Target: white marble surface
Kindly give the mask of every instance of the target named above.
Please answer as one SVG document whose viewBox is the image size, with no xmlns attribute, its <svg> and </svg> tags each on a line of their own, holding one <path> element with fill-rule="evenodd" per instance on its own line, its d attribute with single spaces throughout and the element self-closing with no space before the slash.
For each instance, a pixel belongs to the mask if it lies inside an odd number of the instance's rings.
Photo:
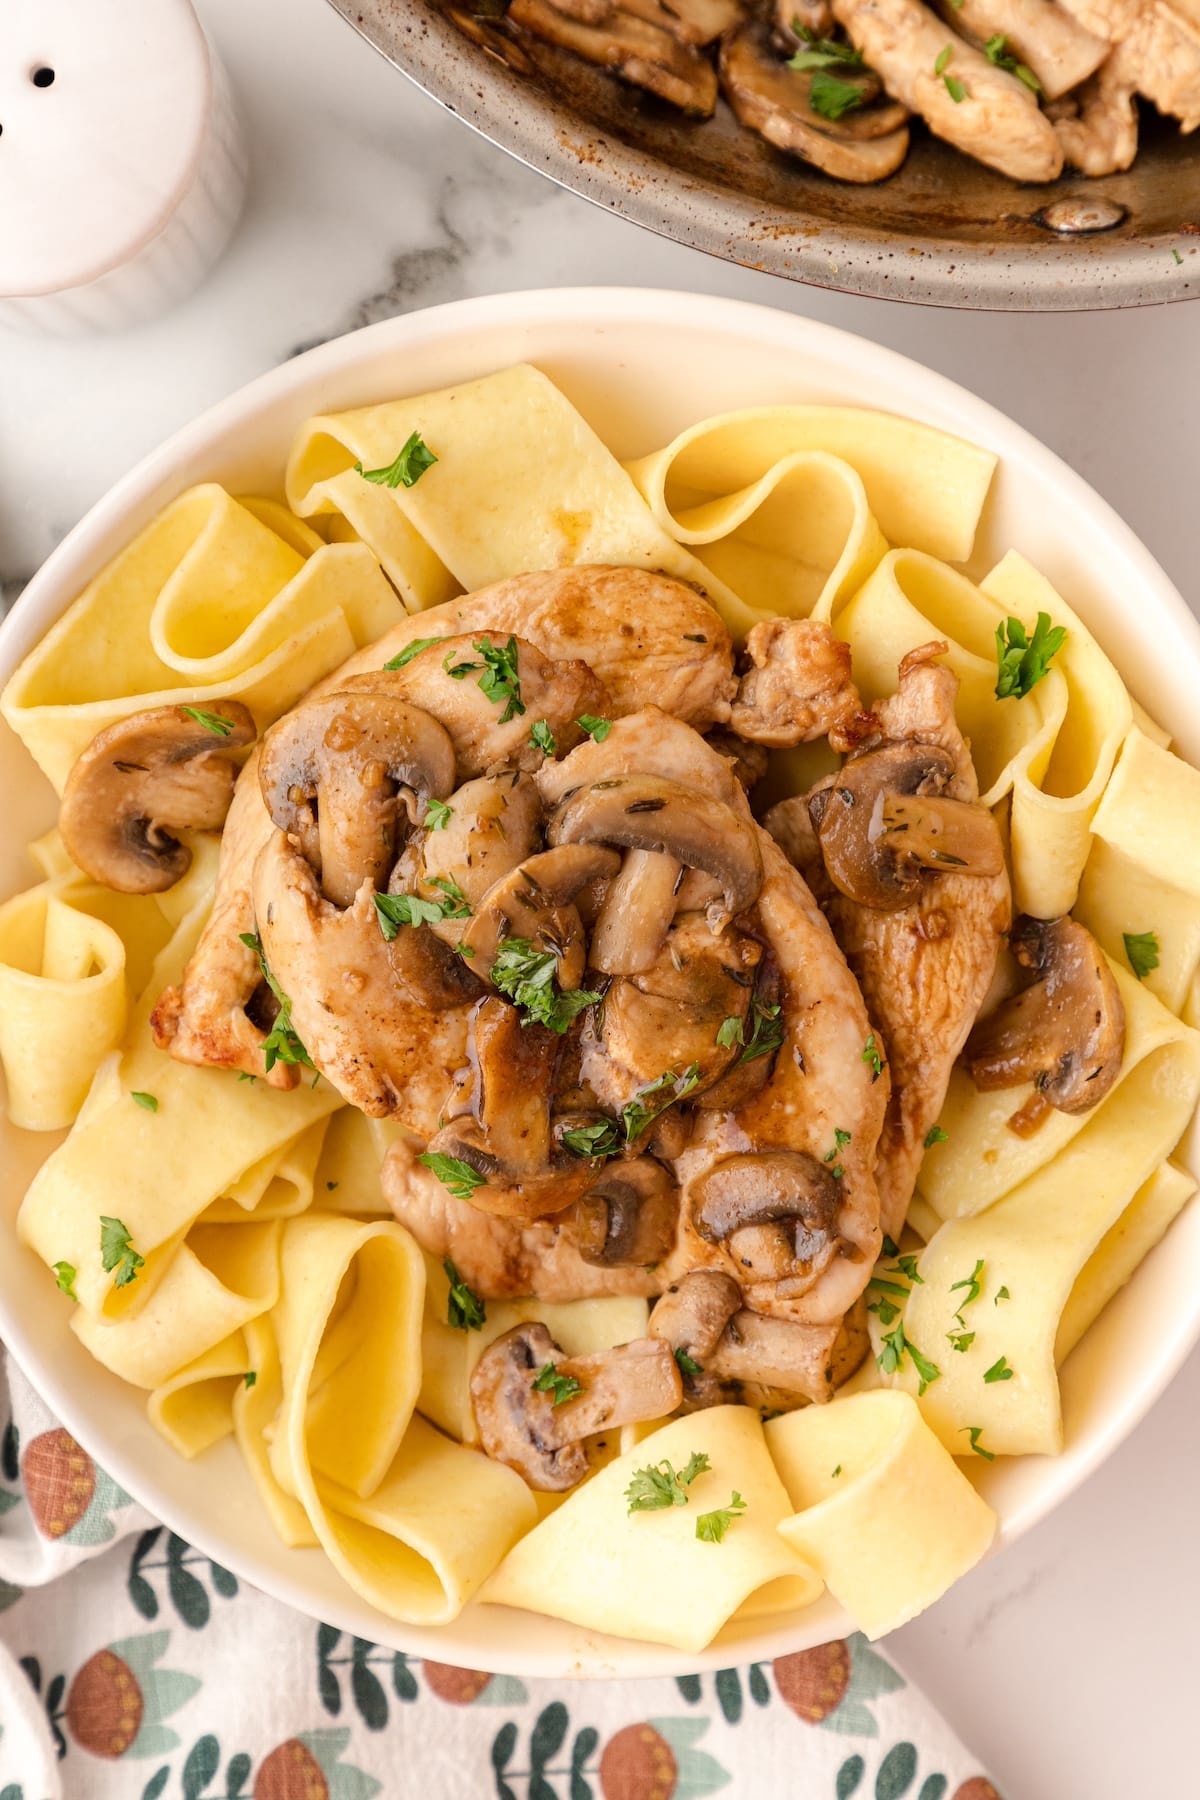
<svg viewBox="0 0 1200 1800">
<path fill-rule="evenodd" d="M 174 316 L 115 338 L 67 343 L 0 335 L 0 581 L 11 594 L 82 512 L 149 447 L 212 401 L 301 347 L 386 315 L 466 295 L 549 284 L 624 283 L 704 290 L 797 310 L 876 339 L 939 368 L 1007 410 L 1053 446 L 1124 513 L 1194 603 L 1197 587 L 1196 472 L 1200 464 L 1200 307 L 1182 305 L 1126 314 L 1056 317 L 977 315 L 908 308 L 800 288 L 707 259 L 609 218 L 496 153 L 402 81 L 317 0 L 199 0 L 199 8 L 232 71 L 249 128 L 253 166 L 250 206 L 232 250 L 204 288 Z M 984 1567 L 889 1645 L 991 1767 L 1006 1800 L 1124 1800 L 1197 1793 L 1194 1756 L 1185 1738 L 1198 1664 L 1192 1626 L 1200 1591 L 1195 1495 L 1200 1487 L 1200 1357 L 1195 1357 L 1151 1416 L 1084 1491 L 1001 1560 Z"/>
</svg>

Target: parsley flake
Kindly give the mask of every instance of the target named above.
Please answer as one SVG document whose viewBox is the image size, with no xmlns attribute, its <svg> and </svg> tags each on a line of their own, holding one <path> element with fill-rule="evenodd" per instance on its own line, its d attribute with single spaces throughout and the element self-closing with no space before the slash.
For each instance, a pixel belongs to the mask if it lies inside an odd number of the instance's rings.
<svg viewBox="0 0 1200 1800">
<path fill-rule="evenodd" d="M 842 66 L 861 66 L 863 61 L 862 53 L 852 46 L 818 36 L 809 28 L 801 26 L 799 20 L 793 20 L 793 31 L 804 38 L 807 47 L 800 49 L 788 61 L 787 67 L 801 71 Z"/>
<path fill-rule="evenodd" d="M 742 1017 L 735 1015 L 730 1015 L 723 1020 L 716 1034 L 716 1044 L 723 1049 L 744 1045 L 744 1033 Z"/>
<path fill-rule="evenodd" d="M 996 34 L 986 41 L 983 47 L 984 54 L 992 64 L 1012 74 L 1035 93 L 1042 92 L 1040 81 L 1031 69 L 1008 50 L 1006 37 L 1002 34 Z"/>
<path fill-rule="evenodd" d="M 812 74 L 809 90 L 809 105 L 814 112 L 835 123 L 848 113 L 863 107 L 864 102 L 863 90 L 855 83 L 842 80 L 831 74 L 824 68 L 817 68 Z"/>
<path fill-rule="evenodd" d="M 454 808 L 440 800 L 432 797 L 427 800 L 423 823 L 429 832 L 445 829 L 454 812 Z"/>
<path fill-rule="evenodd" d="M 695 1536 L 701 1542 L 720 1543 L 738 1514 L 746 1511 L 746 1503 L 738 1491 L 734 1490 L 730 1501 L 726 1507 L 714 1510 L 699 1516 L 696 1522 Z"/>
<path fill-rule="evenodd" d="M 946 44 L 937 57 L 934 64 L 934 74 L 941 76 L 949 64 L 953 52 L 951 44 Z"/>
<path fill-rule="evenodd" d="M 196 721 L 202 728 L 216 736 L 226 738 L 233 732 L 234 722 L 221 715 L 189 705 L 182 705 L 181 710 Z"/>
<path fill-rule="evenodd" d="M 556 753 L 556 745 L 554 736 L 548 722 L 544 718 L 533 723 L 530 732 L 530 746 L 540 750 L 548 757 L 553 757 Z"/>
<path fill-rule="evenodd" d="M 523 1024 L 539 1023 L 562 1036 L 580 1012 L 601 1000 L 598 992 L 580 989 L 560 990 L 557 981 L 559 959 L 555 951 L 537 951 L 530 940 L 509 937 L 501 942 L 491 970 L 491 982 L 523 1013 Z"/>
<path fill-rule="evenodd" d="M 922 1396 L 928 1387 L 940 1377 L 940 1369 L 926 1357 L 906 1335 L 902 1321 L 893 1331 L 882 1338 L 883 1348 L 877 1358 L 877 1363 L 884 1374 L 896 1373 L 900 1368 L 906 1351 L 918 1376 L 918 1396 Z"/>
<path fill-rule="evenodd" d="M 924 1140 L 924 1148 L 928 1149 L 948 1141 L 948 1133 L 938 1125 L 934 1125 L 928 1131 Z"/>
<path fill-rule="evenodd" d="M 780 1048 L 785 1033 L 779 1004 L 767 1005 L 754 994 L 750 1005 L 751 1035 L 748 1043 L 739 1060 L 740 1065 L 774 1053 Z"/>
<path fill-rule="evenodd" d="M 354 464 L 354 472 L 370 483 L 395 489 L 402 485 L 407 488 L 413 487 L 423 474 L 439 460 L 425 443 L 419 432 L 413 431 L 391 464 L 368 472 L 359 461 Z"/>
<path fill-rule="evenodd" d="M 428 1167 L 455 1198 L 468 1200 L 477 1188 L 487 1185 L 485 1178 L 471 1165 L 462 1159 L 439 1152 L 425 1152 L 418 1157 L 419 1162 Z"/>
<path fill-rule="evenodd" d="M 871 1032 L 864 1047 L 861 1060 L 869 1065 L 872 1071 L 872 1084 L 878 1080 L 882 1074 L 884 1065 L 882 1055 L 877 1044 L 876 1035 Z"/>
<path fill-rule="evenodd" d="M 454 662 L 455 652 L 449 651 L 443 661 L 443 669 L 452 679 L 461 680 L 471 673 L 478 673 L 478 685 L 485 698 L 497 704 L 506 702 L 499 723 L 503 724 L 527 712 L 521 694 L 519 674 L 519 649 L 516 636 L 511 634 L 506 646 L 495 645 L 485 639 L 474 641 L 473 648 L 482 662 Z"/>
<path fill-rule="evenodd" d="M 674 1359 L 682 1374 L 689 1376 L 695 1376 L 703 1373 L 703 1366 L 686 1353 L 681 1347 L 674 1350 Z"/>
<path fill-rule="evenodd" d="M 257 956 L 262 977 L 278 1003 L 279 1009 L 272 1029 L 263 1041 L 264 1069 L 269 1074 L 277 1062 L 288 1066 L 301 1065 L 315 1070 L 315 1066 L 291 1023 L 291 1002 L 269 969 L 259 933 L 239 933 L 239 940 Z"/>
<path fill-rule="evenodd" d="M 976 1333 L 972 1332 L 961 1331 L 947 1333 L 946 1335 L 953 1351 L 962 1353 L 966 1352 L 974 1341 Z"/>
<path fill-rule="evenodd" d="M 1123 933 L 1122 937 L 1126 955 L 1131 969 L 1139 981 L 1160 966 L 1159 942 L 1155 932 L 1149 931 L 1137 934 Z"/>
<path fill-rule="evenodd" d="M 576 723 L 582 729 L 596 742 L 603 743 L 612 730 L 612 721 L 604 718 L 584 713 L 578 716 Z"/>
<path fill-rule="evenodd" d="M 897 1255 L 896 1259 L 897 1267 L 914 1285 L 924 1285 L 924 1278 L 919 1272 L 917 1255 L 909 1253 L 904 1255 Z"/>
<path fill-rule="evenodd" d="M 486 1306 L 484 1301 L 460 1276 L 453 1261 L 447 1258 L 442 1265 L 450 1285 L 448 1301 L 448 1324 L 453 1328 L 465 1331 L 482 1329 L 486 1321 Z"/>
<path fill-rule="evenodd" d="M 680 1075 L 673 1070 L 666 1071 L 654 1081 L 639 1091 L 620 1110 L 626 1145 L 633 1143 L 661 1113 L 693 1091 L 700 1079 L 699 1064 L 693 1063 Z M 658 1104 L 646 1104 L 670 1090 Z"/>
<path fill-rule="evenodd" d="M 243 1376 L 244 1386 L 248 1389 L 255 1387 L 257 1379 L 257 1371 L 250 1370 L 245 1372 Z"/>
<path fill-rule="evenodd" d="M 135 1280 L 139 1271 L 144 1265 L 144 1259 L 133 1247 L 128 1230 L 119 1219 L 102 1215 L 99 1220 L 102 1265 L 105 1271 L 113 1274 L 115 1287 L 122 1288 Z"/>
<path fill-rule="evenodd" d="M 441 642 L 439 637 L 414 639 L 402 650 L 382 666 L 386 672 L 395 672 L 405 667 L 425 650 Z"/>
<path fill-rule="evenodd" d="M 140 1108 L 156 1114 L 159 1109 L 159 1102 L 156 1096 L 150 1093 L 141 1091 L 131 1091 L 131 1098 Z"/>
<path fill-rule="evenodd" d="M 978 1259 L 970 1276 L 952 1284 L 949 1291 L 953 1293 L 961 1289 L 967 1289 L 966 1297 L 960 1305 L 964 1308 L 978 1299 L 982 1289 L 981 1277 L 984 1267 L 984 1259 Z"/>
<path fill-rule="evenodd" d="M 1013 1378 L 1014 1370 L 1008 1365 L 1006 1356 L 1002 1355 L 984 1374 L 983 1379 L 985 1383 L 990 1384 L 1002 1381 L 1007 1381 Z"/>
<path fill-rule="evenodd" d="M 963 83 L 956 77 L 948 74 L 943 77 L 944 84 L 952 100 L 958 105 L 967 97 L 968 91 Z"/>
<path fill-rule="evenodd" d="M 1007 1286 L 1002 1286 L 998 1291 L 994 1299 L 994 1305 L 998 1305 L 1003 1300 L 1007 1300 L 1011 1298 L 1011 1294 Z"/>
<path fill-rule="evenodd" d="M 462 890 L 450 877 L 434 877 L 428 884 L 441 890 L 445 896 L 443 900 L 431 901 L 415 895 L 403 894 L 394 895 L 376 893 L 373 897 L 378 922 L 385 941 L 393 942 L 401 925 L 414 926 L 430 925 L 449 919 L 461 919 L 471 916 L 471 909 Z"/>
<path fill-rule="evenodd" d="M 1039 611 L 1031 640 L 1022 622 L 1011 616 L 996 628 L 996 646 L 998 678 L 994 692 L 997 699 L 1025 697 L 1047 673 L 1051 662 L 1066 640 L 1067 633 L 1064 627 L 1052 627 L 1049 615 Z"/>
<path fill-rule="evenodd" d="M 552 1405 L 556 1408 L 583 1393 L 583 1384 L 574 1377 L 560 1374 L 553 1362 L 547 1362 L 541 1369 L 532 1384 L 535 1391 L 552 1394 Z"/>
<path fill-rule="evenodd" d="M 77 1273 L 76 1268 L 68 1262 L 60 1260 L 53 1264 L 57 1289 L 76 1302 L 78 1297 L 74 1289 L 74 1283 Z"/>
<path fill-rule="evenodd" d="M 589 1125 L 570 1128 L 562 1133 L 561 1142 L 573 1153 L 581 1157 L 596 1158 L 615 1155 L 620 1147 L 620 1136 L 616 1123 L 606 1118 Z"/>
<path fill-rule="evenodd" d="M 831 1472 L 831 1478 L 835 1479 L 841 1476 L 842 1470 L 842 1465 L 839 1463 Z"/>
<path fill-rule="evenodd" d="M 971 1450 L 988 1461 L 995 1461 L 995 1453 L 983 1447 L 980 1441 L 983 1429 L 981 1426 L 964 1426 L 959 1429 L 969 1434 Z"/>
<path fill-rule="evenodd" d="M 692 1453 L 683 1469 L 677 1473 L 668 1458 L 635 1471 L 625 1492 L 629 1513 L 687 1505 L 688 1497 L 684 1490 L 697 1476 L 710 1468 L 709 1457 L 704 1453 Z"/>
</svg>

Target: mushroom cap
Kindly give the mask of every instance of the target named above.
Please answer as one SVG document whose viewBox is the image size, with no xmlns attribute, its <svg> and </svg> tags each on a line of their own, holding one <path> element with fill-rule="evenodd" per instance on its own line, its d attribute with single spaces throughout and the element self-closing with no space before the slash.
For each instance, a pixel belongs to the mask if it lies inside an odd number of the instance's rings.
<svg viewBox="0 0 1200 1800">
<path fill-rule="evenodd" d="M 557 980 L 564 990 L 580 986 L 587 956 L 582 923 L 572 900 L 588 884 L 614 875 L 620 863 L 616 852 L 594 844 L 564 844 L 534 855 L 500 877 L 488 890 L 461 931 L 461 942 L 471 954 L 471 971 L 482 979 L 489 976 L 503 941 L 514 938 L 531 942 L 538 951 L 553 951 L 559 958 Z"/>
<path fill-rule="evenodd" d="M 1033 974 L 1033 981 L 974 1028 L 963 1055 L 975 1085 L 983 1092 L 1034 1082 L 1045 1104 L 1070 1115 L 1089 1111 L 1107 1095 L 1119 1076 L 1125 1045 L 1125 1014 L 1120 992 L 1102 950 L 1089 930 L 1068 915 L 1047 922 L 1022 915 L 1010 932 L 1010 946 L 1019 964 Z"/>
<path fill-rule="evenodd" d="M 173 833 L 179 830 L 217 830 L 225 823 L 238 771 L 231 758 L 253 742 L 257 731 L 250 710 L 238 701 L 220 700 L 201 710 L 173 704 L 133 714 L 102 730 L 79 756 L 66 782 L 58 824 L 67 851 L 80 868 L 100 884 L 130 894 L 149 894 L 168 890 L 188 871 L 192 853 Z M 207 727 L 192 711 L 228 725 Z"/>
<path fill-rule="evenodd" d="M 404 807 L 415 818 L 415 799 L 444 798 L 455 785 L 455 752 L 445 728 L 430 714 L 389 693 L 362 687 L 312 697 L 279 720 L 264 740 L 258 771 L 263 798 L 274 823 L 295 843 L 321 881 L 322 892 L 334 905 L 350 906 L 366 879 L 383 888 L 396 858 L 398 809 Z"/>
<path fill-rule="evenodd" d="M 698 1235 L 707 1243 L 722 1244 L 749 1281 L 781 1281 L 824 1264 L 836 1253 L 839 1243 L 838 1220 L 842 1202 L 841 1186 L 828 1167 L 807 1153 L 793 1150 L 777 1149 L 729 1155 L 716 1162 L 693 1184 L 691 1221 Z"/>
<path fill-rule="evenodd" d="M 771 30 L 765 21 L 756 17 L 722 40 L 719 63 L 721 85 L 737 118 L 777 148 L 799 156 L 838 179 L 862 184 L 883 180 L 900 166 L 908 150 L 907 108 L 883 95 L 881 83 L 875 72 L 849 61 L 836 67 L 837 80 L 860 89 L 863 103 L 834 120 L 815 110 L 810 96 L 815 72 L 792 69 L 774 53 Z"/>
<path fill-rule="evenodd" d="M 633 774 L 590 783 L 565 794 L 551 815 L 547 833 L 552 844 L 589 842 L 655 851 L 673 857 L 686 867 L 700 869 L 720 882 L 723 892 L 723 911 L 715 907 L 709 921 L 715 931 L 729 918 L 754 905 L 764 877 L 755 824 L 723 803 L 699 793 L 676 781 L 652 775 Z"/>
<path fill-rule="evenodd" d="M 898 910 L 918 898 L 924 867 L 906 853 L 903 835 L 889 836 L 883 829 L 883 804 L 886 795 L 939 795 L 955 774 L 954 758 L 940 747 L 912 741 L 894 742 L 849 758 L 831 784 L 813 792 L 808 805 L 828 875 L 839 891 L 858 903 L 879 910 Z"/>
<path fill-rule="evenodd" d="M 597 1265 L 648 1264 L 665 1259 L 675 1241 L 679 1206 L 679 1190 L 668 1170 L 651 1156 L 646 1155 L 610 1163 L 596 1184 L 575 1204 L 575 1232 L 577 1248 L 584 1261 Z"/>
<path fill-rule="evenodd" d="M 802 1394 L 814 1404 L 830 1400 L 833 1390 L 833 1356 L 840 1325 L 804 1325 L 742 1309 L 734 1315 L 708 1359 L 707 1368 L 714 1376 Z"/>
</svg>

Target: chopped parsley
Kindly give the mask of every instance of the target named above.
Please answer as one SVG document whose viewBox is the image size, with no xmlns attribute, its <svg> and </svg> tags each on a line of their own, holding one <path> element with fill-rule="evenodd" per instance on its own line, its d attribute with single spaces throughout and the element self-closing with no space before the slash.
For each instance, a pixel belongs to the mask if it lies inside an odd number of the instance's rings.
<svg viewBox="0 0 1200 1800">
<path fill-rule="evenodd" d="M 418 1157 L 418 1161 L 429 1168 L 454 1197 L 468 1201 L 476 1189 L 487 1184 L 485 1178 L 471 1165 L 462 1159 L 439 1152 L 425 1152 Z"/>
<path fill-rule="evenodd" d="M 75 1267 L 68 1262 L 61 1260 L 52 1264 L 57 1288 L 74 1301 L 79 1300 L 74 1288 L 77 1271 Z"/>
<path fill-rule="evenodd" d="M 848 113 L 862 107 L 864 103 L 864 92 L 857 83 L 845 81 L 830 73 L 824 68 L 818 68 L 812 74 L 809 89 L 809 105 L 815 113 L 831 121 L 839 120 Z"/>
<path fill-rule="evenodd" d="M 716 1044 L 723 1049 L 744 1045 L 743 1019 L 737 1015 L 730 1015 L 723 1020 L 716 1034 Z"/>
<path fill-rule="evenodd" d="M 250 1370 L 245 1372 L 243 1376 L 244 1386 L 248 1389 L 255 1387 L 257 1379 L 257 1371 Z"/>
<path fill-rule="evenodd" d="M 385 671 L 394 672 L 403 668 L 425 650 L 441 642 L 441 637 L 415 638 L 401 651 L 382 666 Z"/>
<path fill-rule="evenodd" d="M 971 1450 L 988 1461 L 995 1461 L 995 1453 L 983 1447 L 980 1441 L 983 1429 L 981 1426 L 964 1426 L 959 1429 L 968 1432 Z"/>
<path fill-rule="evenodd" d="M 532 1384 L 535 1391 L 552 1394 L 552 1404 L 555 1408 L 576 1397 L 584 1391 L 582 1383 L 573 1376 L 559 1374 L 554 1362 L 547 1362 L 541 1369 Z"/>
<path fill-rule="evenodd" d="M 455 809 L 441 800 L 431 797 L 427 802 L 423 822 L 427 830 L 432 831 L 445 829 Z"/>
<path fill-rule="evenodd" d="M 963 83 L 956 77 L 948 74 L 943 77 L 945 87 L 951 98 L 957 104 L 961 103 L 967 96 L 968 91 Z"/>
<path fill-rule="evenodd" d="M 576 722 L 595 742 L 602 743 L 612 731 L 612 721 L 604 718 L 584 713 L 578 716 Z"/>
<path fill-rule="evenodd" d="M 183 705 L 181 710 L 196 721 L 202 728 L 216 736 L 224 738 L 230 736 L 234 729 L 234 722 L 223 716 L 189 705 Z"/>
<path fill-rule="evenodd" d="M 448 1258 L 443 1261 L 443 1269 L 450 1284 L 448 1302 L 448 1323 L 451 1327 L 465 1331 L 482 1329 L 486 1321 L 486 1308 L 484 1300 L 467 1284 L 461 1278 L 452 1260 Z"/>
<path fill-rule="evenodd" d="M 928 1149 L 948 1141 L 948 1133 L 938 1125 L 934 1125 L 928 1131 L 924 1140 L 924 1148 Z"/>
<path fill-rule="evenodd" d="M 315 1065 L 291 1023 L 291 1002 L 269 969 L 258 933 L 239 933 L 239 940 L 257 956 L 262 977 L 278 1003 L 279 1009 L 272 1029 L 263 1041 L 264 1069 L 269 1074 L 277 1062 L 290 1066 L 299 1065 L 315 1069 Z"/>
<path fill-rule="evenodd" d="M 852 1134 L 842 1128 L 835 1127 L 834 1134 L 834 1148 L 824 1156 L 823 1161 L 827 1164 L 832 1164 L 841 1151 L 851 1140 Z M 844 1169 L 839 1161 L 830 1171 L 834 1179 L 841 1180 L 844 1174 Z"/>
<path fill-rule="evenodd" d="M 801 71 L 831 68 L 840 65 L 861 66 L 863 61 L 862 53 L 849 45 L 817 36 L 810 28 L 802 26 L 795 18 L 792 28 L 796 35 L 804 38 L 806 46 L 795 53 L 788 61 L 788 67 Z"/>
<path fill-rule="evenodd" d="M 135 1280 L 139 1271 L 144 1265 L 144 1259 L 133 1247 L 128 1230 L 119 1219 L 102 1215 L 99 1221 L 102 1265 L 105 1271 L 113 1274 L 115 1287 L 122 1288 Z"/>
<path fill-rule="evenodd" d="M 386 941 L 393 942 L 401 925 L 414 926 L 430 925 L 449 919 L 462 919 L 470 916 L 471 910 L 461 889 L 450 877 L 434 877 L 428 884 L 443 891 L 445 898 L 437 901 L 426 900 L 416 895 L 402 894 L 396 895 L 376 893 L 373 897 L 378 923 Z"/>
<path fill-rule="evenodd" d="M 877 1363 L 884 1375 L 894 1373 L 900 1370 L 906 1351 L 918 1376 L 919 1385 L 918 1394 L 923 1395 L 927 1388 L 940 1377 L 940 1369 L 922 1354 L 912 1341 L 907 1338 L 901 1321 L 892 1332 L 882 1338 L 883 1348 L 877 1357 Z"/>
<path fill-rule="evenodd" d="M 835 1479 L 841 1476 L 842 1470 L 842 1466 L 840 1463 L 831 1471 L 831 1478 Z"/>
<path fill-rule="evenodd" d="M 1150 931 L 1137 934 L 1123 933 L 1122 937 L 1126 955 L 1131 969 L 1139 981 L 1159 966 L 1160 960 L 1158 937 L 1155 932 Z"/>
<path fill-rule="evenodd" d="M 604 1157 L 614 1155 L 620 1147 L 620 1137 L 616 1123 L 612 1120 L 605 1118 L 590 1125 L 575 1127 L 563 1132 L 561 1142 L 576 1155 L 588 1158 Z"/>
<path fill-rule="evenodd" d="M 969 1349 L 975 1338 L 975 1332 L 961 1331 L 957 1332 L 948 1332 L 946 1335 L 953 1351 L 963 1353 Z"/>
<path fill-rule="evenodd" d="M 714 1510 L 699 1516 L 696 1522 L 695 1536 L 701 1542 L 720 1543 L 738 1514 L 746 1511 L 746 1503 L 738 1491 L 734 1490 L 730 1501 L 726 1507 Z"/>
<path fill-rule="evenodd" d="M 984 1268 L 984 1259 L 978 1259 L 970 1276 L 952 1284 L 949 1291 L 952 1293 L 961 1289 L 967 1290 L 965 1299 L 960 1304 L 964 1308 L 978 1299 L 982 1290 L 981 1276 Z"/>
<path fill-rule="evenodd" d="M 1049 615 L 1039 611 L 1032 639 L 1021 621 L 1011 616 L 996 628 L 996 646 L 998 678 L 994 692 L 997 699 L 1025 697 L 1047 673 L 1051 662 L 1066 640 L 1067 633 L 1064 627 L 1052 627 Z"/>
<path fill-rule="evenodd" d="M 1013 1369 L 1008 1365 L 1006 1356 L 1002 1355 L 984 1374 L 983 1379 L 985 1383 L 991 1384 L 1012 1379 L 1014 1374 Z"/>
<path fill-rule="evenodd" d="M 872 1073 L 872 1084 L 878 1080 L 882 1074 L 884 1065 L 882 1056 L 877 1044 L 876 1035 L 871 1032 L 864 1047 L 861 1060 L 870 1066 Z"/>
<path fill-rule="evenodd" d="M 439 460 L 415 430 L 409 437 L 391 464 L 368 472 L 359 461 L 354 464 L 354 472 L 370 483 L 394 489 L 402 485 L 407 488 L 413 487 L 423 474 Z"/>
<path fill-rule="evenodd" d="M 327 1191 L 332 1192 L 338 1188 L 340 1184 L 338 1181 L 330 1180 L 325 1183 Z"/>
<path fill-rule="evenodd" d="M 984 54 L 991 63 L 1005 71 L 1011 73 L 1035 93 L 1041 93 L 1041 85 L 1037 77 L 1031 69 L 1008 50 L 1006 37 L 1002 34 L 996 34 L 986 41 L 983 47 Z"/>
<path fill-rule="evenodd" d="M 899 1247 L 889 1235 L 884 1234 L 881 1244 L 881 1255 L 885 1257 L 893 1258 L 899 1254 Z"/>
<path fill-rule="evenodd" d="M 553 757 L 556 752 L 556 745 L 553 733 L 548 723 L 544 718 L 533 723 L 530 732 L 530 745 L 534 748 L 541 750 L 546 756 Z"/>
<path fill-rule="evenodd" d="M 916 1254 L 909 1253 L 904 1255 L 897 1255 L 896 1262 L 899 1269 L 914 1285 L 924 1285 L 924 1279 L 918 1268 L 918 1259 Z"/>
<path fill-rule="evenodd" d="M 511 938 L 502 940 L 491 970 L 491 982 L 523 1012 L 523 1024 L 539 1023 L 560 1035 L 566 1032 L 579 1013 L 600 1000 L 599 992 L 579 989 L 560 990 L 557 983 L 558 955 L 553 951 L 538 952 L 528 939 Z"/>
<path fill-rule="evenodd" d="M 937 57 L 934 64 L 934 74 L 941 76 L 949 64 L 953 53 L 951 44 L 946 44 Z"/>
<path fill-rule="evenodd" d="M 635 1470 L 625 1493 L 629 1513 L 687 1505 L 688 1497 L 684 1490 L 697 1476 L 710 1468 L 709 1457 L 704 1453 L 692 1453 L 683 1469 L 677 1473 L 669 1459 Z"/>
<path fill-rule="evenodd" d="M 998 1305 L 1003 1300 L 1007 1300 L 1011 1298 L 1010 1292 L 1007 1286 L 1002 1286 L 998 1291 L 994 1299 L 994 1305 Z"/>
<path fill-rule="evenodd" d="M 688 1376 L 695 1376 L 703 1373 L 703 1366 L 686 1353 L 682 1348 L 677 1348 L 674 1352 L 674 1358 L 681 1373 Z"/>
<path fill-rule="evenodd" d="M 131 1098 L 140 1108 L 156 1114 L 160 1106 L 157 1097 L 150 1093 L 141 1091 L 131 1091 Z"/>
<path fill-rule="evenodd" d="M 472 646 L 482 661 L 454 663 L 454 651 L 449 651 L 443 661 L 443 668 L 453 679 L 462 680 L 470 673 L 478 673 L 478 684 L 485 698 L 497 704 L 503 701 L 506 705 L 498 723 L 504 724 L 527 711 L 521 697 L 518 643 L 515 635 L 510 635 L 507 645 L 497 646 L 484 639 L 478 640 Z"/>
<path fill-rule="evenodd" d="M 632 1144 L 661 1113 L 693 1091 L 700 1081 L 699 1064 L 693 1063 L 680 1075 L 672 1070 L 666 1071 L 638 1093 L 621 1108 L 621 1115 L 626 1144 Z M 672 1090 L 657 1104 L 646 1105 L 668 1089 Z"/>
<path fill-rule="evenodd" d="M 783 1042 L 784 1030 L 780 1005 L 767 1005 L 754 995 L 750 1002 L 751 1036 L 738 1064 L 743 1064 L 775 1053 Z"/>
</svg>

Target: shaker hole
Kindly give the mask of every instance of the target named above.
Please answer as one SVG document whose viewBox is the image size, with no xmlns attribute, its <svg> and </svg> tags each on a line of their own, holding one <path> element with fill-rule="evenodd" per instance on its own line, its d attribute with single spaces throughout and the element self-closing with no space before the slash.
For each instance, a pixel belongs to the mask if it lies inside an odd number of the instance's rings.
<svg viewBox="0 0 1200 1800">
<path fill-rule="evenodd" d="M 53 68 L 46 66 L 41 66 L 32 72 L 31 79 L 35 87 L 42 89 L 48 88 L 54 84 L 57 75 Z"/>
</svg>

